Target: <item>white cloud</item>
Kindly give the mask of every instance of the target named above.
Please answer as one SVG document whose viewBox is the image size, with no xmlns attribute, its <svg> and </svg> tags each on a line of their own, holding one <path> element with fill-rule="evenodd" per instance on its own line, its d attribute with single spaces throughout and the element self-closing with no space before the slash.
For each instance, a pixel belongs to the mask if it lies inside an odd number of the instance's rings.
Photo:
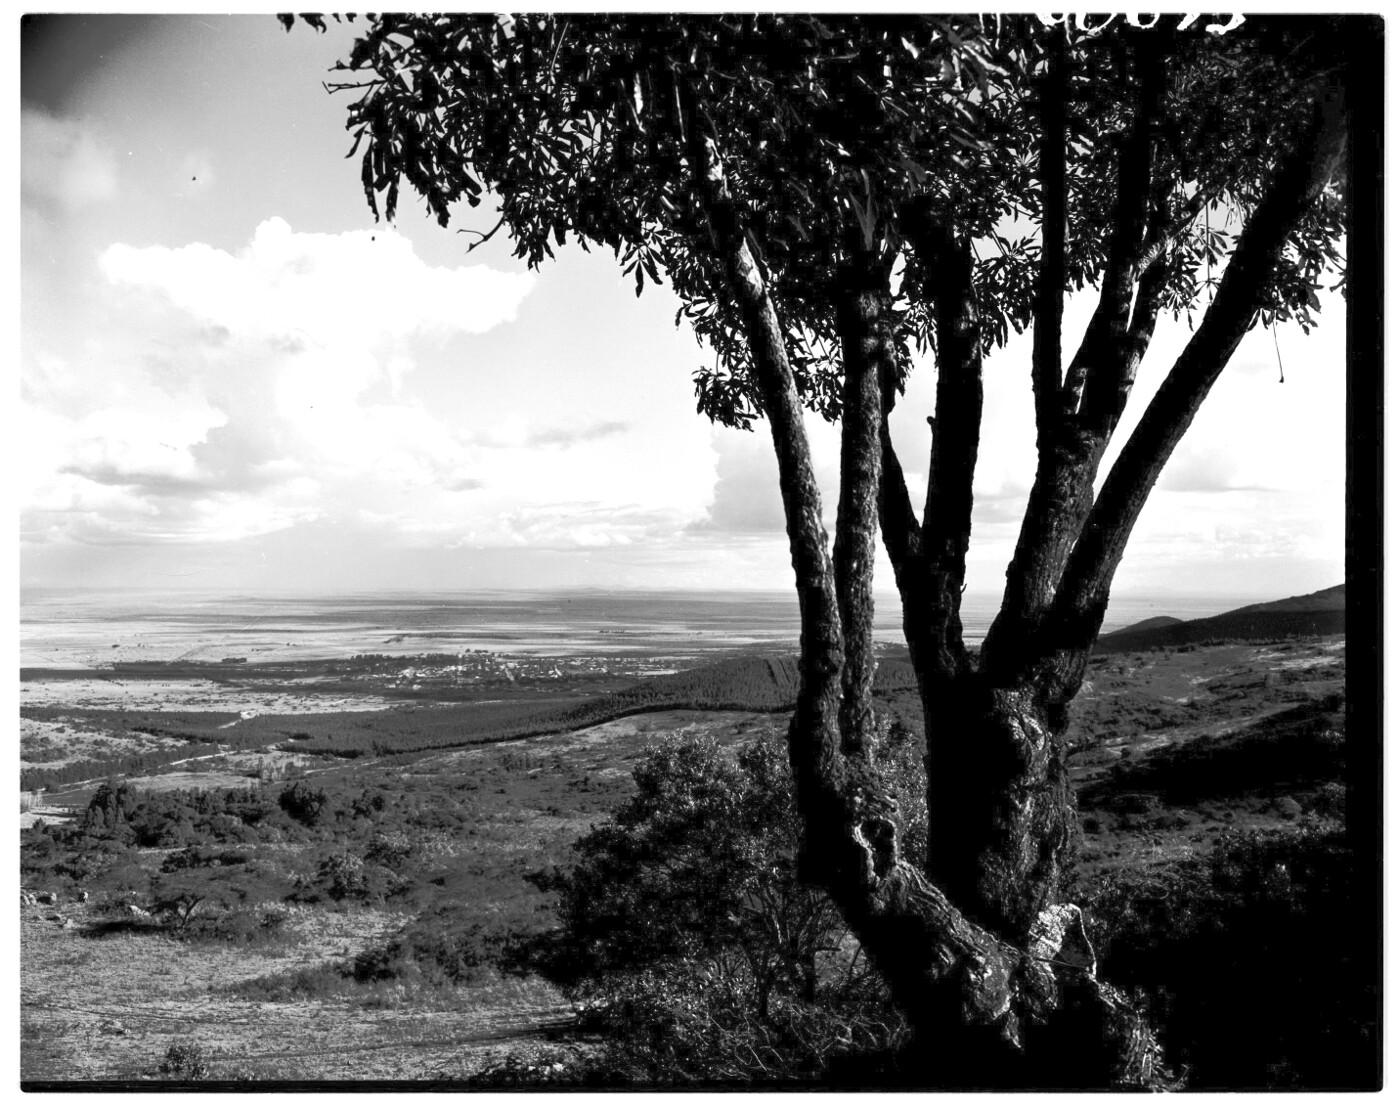
<svg viewBox="0 0 1400 1107">
<path fill-rule="evenodd" d="M 27 359 L 24 376 L 30 468 L 27 532 L 87 541 L 218 541 L 287 527 L 322 510 L 310 501 L 313 491 L 338 483 L 353 496 L 357 481 L 369 496 L 429 485 L 441 474 L 470 467 L 469 451 L 456 435 L 410 395 L 393 395 L 412 374 L 422 344 L 460 333 L 478 334 L 512 318 L 533 278 L 479 267 L 433 268 L 420 261 L 407 241 L 390 231 L 300 236 L 276 218 L 259 227 L 250 245 L 234 255 L 199 243 L 179 248 L 111 246 L 100 259 L 110 283 L 125 286 L 125 305 L 147 323 L 90 342 L 87 361 L 74 363 L 42 349 Z M 152 360 L 131 338 L 144 331 L 183 339 L 173 355 Z M 87 383 L 101 384 L 105 405 L 95 409 L 87 398 Z"/>
<path fill-rule="evenodd" d="M 288 353 L 315 348 L 349 350 L 421 333 L 480 333 L 511 319 L 534 281 L 532 275 L 503 273 L 480 265 L 450 269 L 425 265 L 407 239 L 387 228 L 334 234 L 297 234 L 279 217 L 260 224 L 250 245 L 235 255 L 198 243 L 179 248 L 111 246 L 102 257 L 103 270 L 114 280 L 158 290 L 193 317 L 226 329 L 235 337 L 256 337 L 281 344 Z"/>
<path fill-rule="evenodd" d="M 392 230 L 302 235 L 277 218 L 261 224 L 248 246 L 233 253 L 197 243 L 177 248 L 112 245 L 99 258 L 111 292 L 125 306 L 124 330 L 96 338 L 78 363 L 39 349 L 28 360 L 25 394 L 37 436 L 24 529 L 30 540 L 211 543 L 264 534 L 316 519 L 370 529 L 392 547 L 601 549 L 662 542 L 704 513 L 714 486 L 714 452 L 703 427 L 681 435 L 659 420 L 605 409 L 584 416 L 550 398 L 520 394 L 509 373 L 489 363 L 470 337 L 511 321 L 535 278 L 481 267 L 431 268 Z M 449 388 L 505 389 L 514 410 L 505 421 L 439 399 L 450 370 L 468 369 L 470 381 Z M 83 381 L 104 379 L 102 406 L 87 401 Z M 163 335 L 157 356 L 140 344 L 144 335 Z M 670 458 L 670 464 L 638 464 L 640 458 Z"/>
<path fill-rule="evenodd" d="M 23 195 L 32 202 L 56 202 L 65 209 L 73 210 L 114 199 L 119 191 L 115 156 L 81 121 L 60 118 L 38 109 L 24 108 L 21 114 L 21 178 Z"/>
</svg>

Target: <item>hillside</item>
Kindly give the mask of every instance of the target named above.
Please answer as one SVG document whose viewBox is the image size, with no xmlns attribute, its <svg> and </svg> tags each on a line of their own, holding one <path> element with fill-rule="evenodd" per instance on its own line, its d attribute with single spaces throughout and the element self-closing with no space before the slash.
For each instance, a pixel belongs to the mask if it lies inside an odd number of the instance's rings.
<svg viewBox="0 0 1400 1107">
<path fill-rule="evenodd" d="M 1277 639 L 1291 636 L 1333 634 L 1345 632 L 1345 586 L 1341 584 L 1312 594 L 1245 606 L 1216 616 L 1188 621 L 1152 619 L 1099 638 L 1094 649 L 1101 653 L 1117 653 L 1175 647 L 1224 640 L 1247 641 Z"/>
<path fill-rule="evenodd" d="M 1184 620 L 1170 616 L 1155 616 L 1133 624 L 1112 633 L 1123 634 L 1138 633 L 1182 624 Z"/>
</svg>

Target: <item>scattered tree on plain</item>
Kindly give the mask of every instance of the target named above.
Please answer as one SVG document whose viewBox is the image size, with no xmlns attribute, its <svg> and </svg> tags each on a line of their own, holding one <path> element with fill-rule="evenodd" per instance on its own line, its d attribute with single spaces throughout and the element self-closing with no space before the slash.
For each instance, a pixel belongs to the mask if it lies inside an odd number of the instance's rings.
<svg viewBox="0 0 1400 1107">
<path fill-rule="evenodd" d="M 1332 18 L 1051 25 L 1030 16 L 377 16 L 342 65 L 367 201 L 392 219 L 405 181 L 445 226 L 457 205 L 499 199 L 499 223 L 532 266 L 569 241 L 613 249 L 638 289 L 667 279 L 697 335 L 718 357 L 695 376 L 700 411 L 731 427 L 766 420 L 772 434 L 801 611 L 800 691 L 788 741 L 803 826 L 803 874 L 830 895 L 948 1082 L 1146 1086 L 1163 1082 L 1154 1035 L 1120 991 L 1098 980 L 1075 906 L 1062 902 L 1077 827 L 1062 738 L 1127 542 L 1152 486 L 1247 330 L 1285 318 L 1311 324 L 1323 281 L 1342 267 L 1343 197 L 1339 181 L 1347 131 L 1347 37 L 1359 24 Z M 982 408 L 982 358 L 1014 330 L 1031 329 L 1038 466 L 999 613 L 979 653 L 965 647 L 960 617 Z M 908 850 L 900 808 L 874 761 L 872 585 L 878 532 L 894 570 L 927 722 L 927 850 Z M 919 351 L 936 350 L 938 382 L 923 496 L 912 499 L 888 424 Z M 1193 334 L 1094 493 L 1139 367 L 1163 311 L 1189 319 Z M 841 477 L 833 544 L 828 542 L 803 419 L 806 410 L 841 424 Z M 1065 351 L 1061 323 L 1067 293 L 1096 295 L 1096 311 L 1077 350 Z"/>
</svg>

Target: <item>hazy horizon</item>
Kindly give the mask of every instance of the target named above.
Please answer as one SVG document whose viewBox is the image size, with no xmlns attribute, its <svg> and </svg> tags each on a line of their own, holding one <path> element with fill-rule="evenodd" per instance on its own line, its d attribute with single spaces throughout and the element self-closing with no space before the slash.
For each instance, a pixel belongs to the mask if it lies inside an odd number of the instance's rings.
<svg viewBox="0 0 1400 1107">
<path fill-rule="evenodd" d="M 627 655 L 646 647 L 694 660 L 715 650 L 796 650 L 801 632 L 796 592 L 731 589 L 706 591 L 570 589 L 546 590 L 383 590 L 337 593 L 232 594 L 218 591 L 57 588 L 32 590 L 20 598 L 19 668 L 103 667 L 117 662 L 166 663 L 197 657 L 239 656 L 254 661 L 349 657 L 367 653 L 412 656 L 481 650 L 536 655 L 576 654 Z M 1103 629 L 1109 633 L 1161 615 L 1191 621 L 1252 604 L 1253 596 L 1214 597 L 1161 594 L 1117 594 L 1110 602 Z M 974 648 L 985 638 L 1000 604 L 998 595 L 967 593 L 962 606 L 963 637 Z M 873 631 L 878 642 L 896 646 L 905 644 L 899 599 L 887 593 L 876 596 Z"/>
<path fill-rule="evenodd" d="M 642 586 L 630 587 L 576 586 L 536 587 L 525 585 L 510 587 L 394 586 L 350 588 L 268 588 L 255 590 L 207 586 L 95 585 L 20 584 L 20 595 L 43 592 L 148 595 L 231 596 L 324 599 L 361 596 L 544 595 L 570 594 L 591 595 L 681 595 L 693 598 L 720 597 L 732 594 L 796 598 L 796 589 L 735 584 L 724 587 Z M 1246 599 L 1283 599 L 1293 595 L 1306 595 L 1346 584 L 1343 580 L 1299 593 L 1217 591 L 1161 586 L 1115 589 L 1114 597 L 1140 599 L 1177 597 L 1200 600 L 1237 598 Z M 1001 591 L 965 590 L 964 602 L 974 599 L 981 603 L 1000 603 Z M 878 600 L 899 602 L 898 591 L 878 587 L 874 592 Z"/>
</svg>

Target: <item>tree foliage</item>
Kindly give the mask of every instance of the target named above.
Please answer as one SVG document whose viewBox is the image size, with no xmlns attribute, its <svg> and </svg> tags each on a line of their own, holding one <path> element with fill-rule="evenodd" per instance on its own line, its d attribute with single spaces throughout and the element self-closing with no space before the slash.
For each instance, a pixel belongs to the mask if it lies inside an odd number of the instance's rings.
<svg viewBox="0 0 1400 1107">
<path fill-rule="evenodd" d="M 928 208 L 980 244 L 975 280 L 989 346 L 1030 323 L 1041 247 L 1032 231 L 1042 202 L 1034 156 L 1039 90 L 1055 48 L 1069 52 L 1062 92 L 1067 142 L 1067 288 L 1096 286 L 1109 260 L 1120 151 L 1133 126 L 1146 65 L 1161 65 L 1164 95 L 1154 107 L 1154 233 L 1143 249 L 1165 254 L 1165 302 L 1177 314 L 1198 310 L 1208 301 L 1246 215 L 1259 201 L 1277 153 L 1292 144 L 1322 81 L 1337 68 L 1337 36 L 1313 22 L 1252 21 L 1224 36 L 1203 30 L 1100 34 L 1042 27 L 1036 20 L 920 15 L 866 19 L 815 16 L 580 16 L 384 16 L 374 19 L 340 68 L 352 75 L 331 87 L 358 93 L 347 122 L 369 205 L 392 220 L 407 182 L 445 227 L 458 205 L 496 201 L 520 257 L 537 266 L 569 241 L 612 249 L 640 292 L 666 275 L 697 335 L 718 357 L 695 375 L 701 409 L 723 423 L 748 426 L 762 408 L 739 315 L 704 244 L 706 218 L 696 184 L 696 143 L 711 142 L 786 332 L 798 388 L 811 407 L 827 417 L 839 416 L 841 370 L 833 298 L 842 262 L 866 250 L 903 263 L 909 288 L 898 304 L 900 347 L 934 345 L 936 328 L 920 283 L 937 277 L 910 246 L 908 206 Z M 1267 322 L 1281 314 L 1311 323 L 1324 270 L 1339 264 L 1340 203 L 1333 192 L 1297 227 L 1257 306 Z"/>
</svg>

